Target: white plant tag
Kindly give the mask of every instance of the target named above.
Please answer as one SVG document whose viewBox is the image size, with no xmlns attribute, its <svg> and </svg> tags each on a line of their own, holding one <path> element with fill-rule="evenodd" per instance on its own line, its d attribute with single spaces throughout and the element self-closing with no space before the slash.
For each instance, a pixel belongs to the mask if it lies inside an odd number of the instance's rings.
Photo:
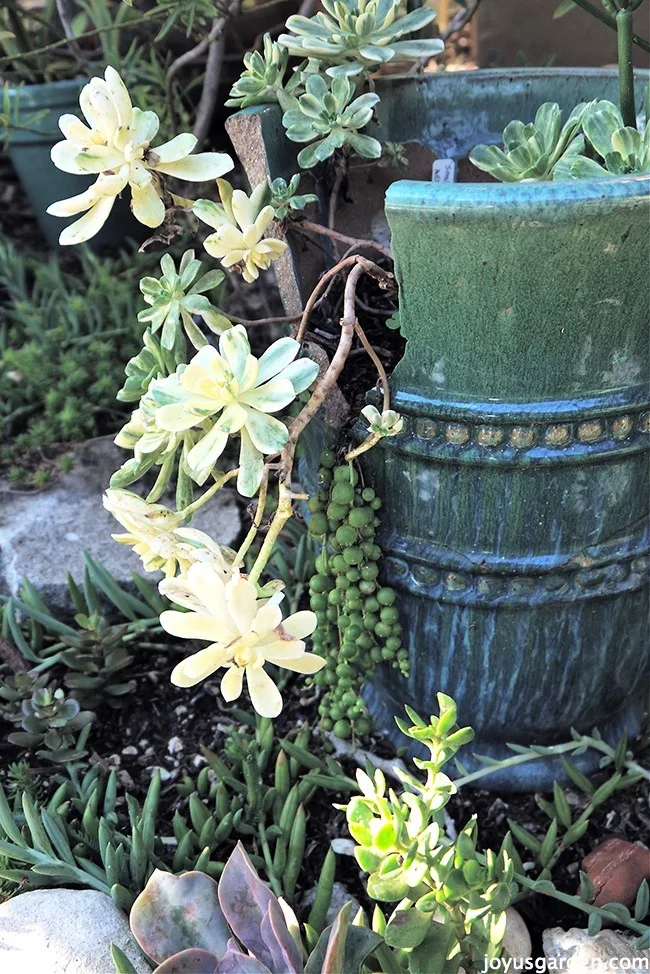
<svg viewBox="0 0 650 974">
<path fill-rule="evenodd" d="M 439 159 L 433 162 L 432 177 L 433 183 L 451 183 L 455 182 L 456 166 L 454 159 Z"/>
</svg>

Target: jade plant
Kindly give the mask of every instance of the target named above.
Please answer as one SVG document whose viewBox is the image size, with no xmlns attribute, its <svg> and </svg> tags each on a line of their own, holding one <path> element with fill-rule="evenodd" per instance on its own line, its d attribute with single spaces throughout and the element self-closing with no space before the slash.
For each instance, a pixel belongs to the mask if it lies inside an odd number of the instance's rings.
<svg viewBox="0 0 650 974">
<path fill-rule="evenodd" d="M 144 890 L 136 900 L 130 914 L 131 930 L 142 949 L 157 965 L 158 974 L 181 970 L 200 971 L 204 974 L 318 974 L 330 971 L 360 972 L 364 962 L 382 940 L 376 933 L 350 922 L 351 902 L 342 908 L 332 926 L 325 929 L 311 951 L 303 943 L 296 917 L 286 903 L 277 899 L 259 878 L 242 845 L 238 843 L 225 866 L 218 883 L 199 871 L 176 876 L 157 870 L 153 872 Z M 113 948 L 114 955 L 123 965 L 124 957 Z"/>
<path fill-rule="evenodd" d="M 348 827 L 358 846 L 354 853 L 361 868 L 368 873 L 368 894 L 375 900 L 396 904 L 383 930 L 386 943 L 398 950 L 409 972 L 476 970 L 486 961 L 500 956 L 506 924 L 505 912 L 518 893 L 510 841 L 505 841 L 498 853 L 477 851 L 478 825 L 474 816 L 453 840 L 446 834 L 444 810 L 456 788 L 442 769 L 474 735 L 470 727 L 459 728 L 454 700 L 439 692 L 439 715 L 426 722 L 407 707 L 409 721 L 397 720 L 401 732 L 430 751 L 428 759 L 414 758 L 415 767 L 427 774 L 424 782 L 406 772 L 395 770 L 406 789 L 399 795 L 387 785 L 382 770 L 356 772 L 361 795 L 353 797 L 346 808 Z"/>
</svg>

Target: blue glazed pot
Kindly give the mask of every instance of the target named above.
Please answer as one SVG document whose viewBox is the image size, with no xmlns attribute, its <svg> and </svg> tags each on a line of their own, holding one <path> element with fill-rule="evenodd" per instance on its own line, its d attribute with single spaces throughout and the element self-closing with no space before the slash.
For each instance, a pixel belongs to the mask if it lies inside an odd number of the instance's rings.
<svg viewBox="0 0 650 974">
<path fill-rule="evenodd" d="M 471 752 L 499 759 L 513 755 L 506 743 L 550 745 L 570 740 L 572 727 L 585 731 L 597 726 L 608 741 L 638 734 L 650 672 L 648 617 L 649 532 L 647 475 L 650 444 L 649 341 L 650 175 L 566 183 L 450 184 L 405 180 L 390 185 L 385 202 L 400 289 L 400 321 L 407 348 L 391 379 L 393 406 L 406 417 L 405 432 L 363 456 L 363 468 L 384 499 L 382 544 L 386 553 L 386 581 L 397 589 L 412 669 L 408 681 L 380 668 L 364 692 L 377 726 L 398 744 L 405 744 L 393 721 L 407 702 L 423 715 L 435 712 L 438 690 L 453 696 L 459 706 L 459 720 L 478 732 Z M 459 162 L 477 142 L 496 142 L 512 117 L 530 121 L 541 103 L 556 100 L 564 110 L 595 96 L 617 101 L 615 72 L 564 69 L 402 78 L 379 84 L 381 138 L 396 141 L 418 141 Z M 558 761 L 546 758 L 480 779 L 483 787 L 514 790 L 547 789 L 562 772 Z M 579 758 L 585 771 L 598 766 L 598 755 Z M 278 154 L 277 144 L 266 153 L 271 173 Z M 471 753 L 460 756 L 470 771 L 477 766 Z M 639 72 L 640 101 L 648 73 Z"/>
</svg>

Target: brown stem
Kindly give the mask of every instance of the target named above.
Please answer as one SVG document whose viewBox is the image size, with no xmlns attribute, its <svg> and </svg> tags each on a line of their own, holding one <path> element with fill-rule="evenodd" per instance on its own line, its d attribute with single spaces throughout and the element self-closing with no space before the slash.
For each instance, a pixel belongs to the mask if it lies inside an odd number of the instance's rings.
<svg viewBox="0 0 650 974">
<path fill-rule="evenodd" d="M 193 133 L 197 139 L 197 149 L 201 147 L 207 136 L 212 119 L 219 88 L 225 48 L 225 31 L 221 30 L 219 35 L 209 46 L 205 75 L 195 123 Z"/>
<path fill-rule="evenodd" d="M 368 355 L 372 360 L 379 375 L 382 387 L 383 400 L 382 411 L 387 411 L 390 407 L 390 394 L 387 374 L 383 365 L 360 325 L 356 322 L 355 327 L 355 331 Z"/>
<path fill-rule="evenodd" d="M 373 268 L 372 272 L 368 269 L 367 273 L 372 273 L 372 276 L 383 282 L 384 286 L 395 280 L 392 274 L 358 254 L 353 254 L 349 257 L 345 257 L 323 274 L 320 280 L 310 295 L 300 320 L 300 324 L 296 333 L 293 337 L 299 342 L 304 341 L 310 314 L 316 305 L 316 301 L 325 284 L 330 281 L 341 271 L 353 264 L 361 263 L 368 268 Z"/>
<path fill-rule="evenodd" d="M 248 327 L 259 325 L 282 324 L 292 323 L 296 321 L 300 318 L 302 313 L 284 316 L 271 317 L 256 319 L 244 319 L 238 316 L 234 316 L 219 308 L 216 308 L 217 312 L 229 318 L 235 318 L 238 324 Z"/>
<path fill-rule="evenodd" d="M 222 17 L 216 18 L 213 22 L 209 33 L 195 46 L 181 55 L 172 62 L 167 71 L 165 86 L 168 110 L 170 131 L 172 135 L 176 134 L 176 125 L 175 110 L 173 100 L 173 81 L 175 77 L 181 70 L 201 57 L 209 48 L 212 43 L 220 38 L 228 20 L 238 9 L 238 2 L 232 2 Z"/>
<path fill-rule="evenodd" d="M 345 287 L 343 315 L 340 320 L 341 333 L 337 349 L 323 377 L 319 379 L 310 399 L 292 423 L 288 440 L 281 453 L 278 483 L 278 504 L 266 537 L 249 576 L 252 582 L 258 581 L 270 556 L 274 545 L 287 520 L 292 516 L 294 495 L 291 488 L 292 471 L 298 439 L 305 428 L 318 411 L 339 378 L 351 349 L 357 322 L 355 306 L 356 289 L 360 276 L 365 273 L 385 282 L 393 278 L 391 274 L 369 260 L 357 255 L 348 259 L 348 265 L 352 260 L 355 265 L 348 276 Z M 314 290 L 307 303 L 306 311 L 312 308 L 319 289 L 332 273 L 328 272 Z M 306 328 L 307 320 L 304 315 L 300 326 Z M 340 265 L 332 271 L 338 272 Z"/>
<path fill-rule="evenodd" d="M 301 232 L 308 231 L 352 246 L 358 248 L 373 248 L 392 260 L 392 252 L 387 248 L 373 240 L 355 238 L 341 233 L 323 225 L 307 220 L 303 220 L 298 223 L 292 224 L 291 229 L 295 229 Z"/>
</svg>

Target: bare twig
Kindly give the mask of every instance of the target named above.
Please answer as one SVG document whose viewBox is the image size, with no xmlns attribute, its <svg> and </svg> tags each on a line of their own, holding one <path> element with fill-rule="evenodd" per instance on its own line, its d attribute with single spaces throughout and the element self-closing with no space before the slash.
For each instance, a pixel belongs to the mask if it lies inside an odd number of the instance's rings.
<svg viewBox="0 0 650 974">
<path fill-rule="evenodd" d="M 301 232 L 309 232 L 324 236 L 356 248 L 371 248 L 381 253 L 392 260 L 392 254 L 390 250 L 377 242 L 373 240 L 365 239 L 358 239 L 341 233 L 323 225 L 307 220 L 303 220 L 291 225 L 291 229 L 295 229 Z"/>
<path fill-rule="evenodd" d="M 382 388 L 383 402 L 382 411 L 390 409 L 390 393 L 387 374 L 383 365 L 360 325 L 356 322 L 355 327 L 355 331 L 368 355 L 371 359 L 378 373 Z"/>
<path fill-rule="evenodd" d="M 209 45 L 205 76 L 195 122 L 193 133 L 197 139 L 197 145 L 200 149 L 207 136 L 213 115 L 219 87 L 225 47 L 225 30 L 222 29 L 219 34 Z"/>
<path fill-rule="evenodd" d="M 284 316 L 269 317 L 257 319 L 244 319 L 236 315 L 234 315 L 219 308 L 215 310 L 226 317 L 236 319 L 237 323 L 249 327 L 259 325 L 284 324 L 292 323 L 300 319 L 302 312 L 297 314 Z"/>
<path fill-rule="evenodd" d="M 323 275 L 312 292 L 305 306 L 298 329 L 293 337 L 299 342 L 303 341 L 311 312 L 315 306 L 317 298 L 323 289 L 324 285 L 332 281 L 337 274 L 346 267 L 357 263 L 358 259 L 356 255 L 345 258 L 340 261 Z"/>
<path fill-rule="evenodd" d="M 166 95 L 168 110 L 170 132 L 175 135 L 176 129 L 175 109 L 173 99 L 173 83 L 175 76 L 188 65 L 195 62 L 209 49 L 211 44 L 219 39 L 224 30 L 229 18 L 237 12 L 239 3 L 233 2 L 229 6 L 225 14 L 213 21 L 210 31 L 200 42 L 174 60 L 167 70 L 166 81 Z"/>
<path fill-rule="evenodd" d="M 343 314 L 340 321 L 341 333 L 338 346 L 326 372 L 318 381 L 309 400 L 292 423 L 288 439 L 280 456 L 280 468 L 278 476 L 278 503 L 268 532 L 249 575 L 250 580 L 255 582 L 259 580 L 277 539 L 287 520 L 292 516 L 294 495 L 291 483 L 293 466 L 298 439 L 305 428 L 323 404 L 339 378 L 351 349 L 357 322 L 355 306 L 356 289 L 361 275 L 367 273 L 386 285 L 394 276 L 366 258 L 357 255 L 348 259 L 353 265 L 345 285 Z M 341 263 L 321 279 L 309 298 L 301 326 L 304 332 L 308 318 L 308 311 L 313 307 L 319 291 L 332 274 L 340 269 Z"/>
</svg>

